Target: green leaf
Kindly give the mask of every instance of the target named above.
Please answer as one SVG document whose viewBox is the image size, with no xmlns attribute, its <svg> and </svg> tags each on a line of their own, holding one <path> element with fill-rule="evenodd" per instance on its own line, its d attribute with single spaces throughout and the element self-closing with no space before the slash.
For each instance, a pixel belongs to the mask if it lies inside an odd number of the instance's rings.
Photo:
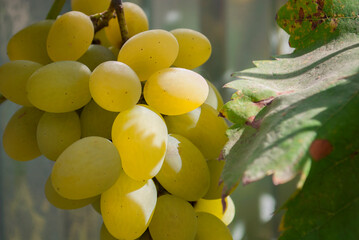
<svg viewBox="0 0 359 240">
<path fill-rule="evenodd" d="M 358 116 L 359 96 L 356 92 L 338 112 L 341 114 L 336 114 L 329 118 L 327 123 L 318 131 L 317 141 L 312 144 L 310 150 L 311 153 L 317 161 L 313 161 L 309 175 L 302 189 L 290 200 L 286 204 L 287 211 L 282 221 L 281 227 L 283 232 L 279 240 L 314 240 L 318 239 L 333 240 L 341 239 L 350 240 L 359 240 L 359 140 L 358 136 L 359 132 Z M 348 78 L 349 81 L 355 82 L 359 82 L 359 74 Z M 328 149 L 333 149 L 325 158 Z M 318 157 L 322 154 L 322 158 Z"/>
<path fill-rule="evenodd" d="M 347 113 L 347 104 L 352 107 L 351 111 L 359 119 L 359 107 L 354 108 L 350 103 L 358 95 L 359 89 L 359 37 L 355 34 L 346 34 L 334 40 L 328 44 L 309 52 L 302 51 L 289 55 L 280 57 L 276 60 L 257 63 L 257 67 L 234 74 L 241 79 L 227 86 L 233 87 L 239 92 L 234 94 L 246 100 L 250 99 L 255 101 L 272 96 L 271 101 L 252 119 L 244 124 L 239 124 L 243 120 L 233 121 L 238 123 L 230 129 L 231 133 L 241 133 L 228 135 L 230 140 L 223 152 L 226 163 L 222 177 L 225 185 L 225 194 L 228 194 L 240 179 L 245 184 L 258 180 L 267 175 L 272 175 L 274 184 L 287 182 L 303 171 L 303 169 L 311 160 L 308 149 L 323 129 L 331 129 L 336 132 L 338 138 L 345 139 L 346 132 L 338 130 L 338 123 L 330 120 Z M 251 85 L 260 92 L 260 86 L 264 86 L 264 93 L 269 89 L 271 94 L 264 94 L 257 97 L 251 97 Z M 236 106 L 232 100 L 232 106 L 228 103 L 226 112 L 240 112 L 240 108 Z M 247 110 L 243 108 L 244 114 Z"/>
<path fill-rule="evenodd" d="M 277 24 L 281 27 L 290 35 L 289 44 L 294 48 L 300 49 L 319 44 L 324 44 L 344 33 L 359 33 L 359 5 L 357 0 L 290 0 L 277 12 Z"/>
</svg>

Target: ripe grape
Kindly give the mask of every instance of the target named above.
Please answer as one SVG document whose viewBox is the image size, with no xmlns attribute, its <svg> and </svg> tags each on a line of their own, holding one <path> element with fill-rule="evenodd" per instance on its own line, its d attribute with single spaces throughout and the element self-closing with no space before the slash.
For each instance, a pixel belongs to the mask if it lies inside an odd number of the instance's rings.
<svg viewBox="0 0 359 240">
<path fill-rule="evenodd" d="M 229 225 L 232 221 L 234 217 L 235 213 L 235 207 L 233 201 L 229 195 L 225 199 L 226 207 L 227 208 L 223 209 L 222 199 L 206 200 L 208 199 L 199 199 L 196 203 L 194 207 L 195 211 L 198 212 L 206 212 L 216 216 L 217 217 L 222 220 L 225 224 L 225 225 Z"/>
<path fill-rule="evenodd" d="M 146 83 L 144 89 L 144 96 L 147 103 L 161 113 L 167 115 L 180 115 L 192 111 L 204 103 L 208 95 L 209 88 L 205 79 L 197 73 L 183 68 L 167 68 L 153 73 Z"/>
<path fill-rule="evenodd" d="M 147 228 L 153 215 L 157 200 L 157 191 L 154 183 L 152 179 L 144 181 L 137 181 L 130 178 L 122 171 L 118 179 L 115 184 L 101 195 L 101 211 L 105 226 L 111 235 L 119 239 L 135 239 L 141 236 Z"/>
<path fill-rule="evenodd" d="M 205 103 L 209 105 L 218 111 L 222 108 L 223 104 L 223 99 L 218 90 L 214 85 L 214 84 L 207 80 L 207 82 L 209 86 L 209 91 L 208 96 L 205 102 Z"/>
<path fill-rule="evenodd" d="M 103 222 L 100 230 L 100 240 L 118 240 L 118 239 L 112 236 L 108 231 L 104 223 Z"/>
<path fill-rule="evenodd" d="M 62 152 L 69 146 L 76 141 L 80 139 L 81 135 L 81 127 L 80 120 L 76 112 L 72 111 L 73 112 L 61 113 L 44 113 L 40 120 L 38 124 L 36 137 L 37 137 L 38 146 L 42 154 L 49 159 L 55 161 Z"/>
<path fill-rule="evenodd" d="M 55 113 L 68 112 L 73 111 L 82 107 L 90 101 L 91 97 L 89 89 L 89 80 L 91 72 L 86 66 L 81 63 L 73 61 L 61 61 L 59 62 L 55 62 L 42 67 L 32 74 L 27 83 L 28 98 L 33 105 L 42 110 Z"/>
<path fill-rule="evenodd" d="M 40 63 L 41 64 L 47 64 L 51 62 L 51 60 L 48 55 L 46 47 L 46 43 L 49 31 L 55 20 L 43 20 L 26 27 L 11 37 L 8 43 L 7 48 L 7 53 L 10 60 L 28 60 Z"/>
<path fill-rule="evenodd" d="M 181 198 L 170 195 L 166 194 L 168 195 L 163 195 L 158 198 L 156 208 L 151 222 L 149 226 L 149 230 L 153 240 L 194 240 L 196 234 L 197 226 L 197 220 L 195 212 L 191 204 Z"/>
<path fill-rule="evenodd" d="M 179 52 L 177 57 L 173 65 L 177 67 L 180 67 L 189 69 L 193 69 L 201 65 L 206 62 L 209 58 L 211 54 L 211 46 L 210 42 L 206 36 L 199 32 L 191 29 L 181 28 L 170 31 L 176 38 L 179 44 Z"/>
<path fill-rule="evenodd" d="M 53 167 L 51 176 L 54 189 L 62 196 L 69 199 L 82 199 L 92 197 L 100 194 L 110 188 L 115 183 L 119 176 L 121 168 L 121 164 L 120 157 L 114 145 L 107 139 L 100 137 L 94 136 L 83 138 L 75 142 L 63 151 L 56 161 Z"/>
<path fill-rule="evenodd" d="M 224 145 L 227 141 L 226 131 L 228 127 L 224 119 L 218 116 L 218 112 L 210 106 L 205 103 L 198 108 L 192 111 L 185 114 L 173 116 L 165 116 L 165 120 L 168 128 L 169 133 L 173 133 L 181 135 L 187 138 L 198 147 L 198 149 L 202 152 L 206 159 L 217 159 Z"/>
<path fill-rule="evenodd" d="M 0 93 L 5 97 L 11 101 L 24 106 L 33 106 L 30 102 L 27 97 L 26 88 L 27 82 L 32 73 L 39 69 L 42 65 L 38 63 L 26 60 L 16 60 L 3 64 L 0 68 Z"/>
<path fill-rule="evenodd" d="M 82 63 L 84 64 L 92 71 L 99 65 L 104 62 L 109 61 L 114 61 L 117 59 L 116 58 L 112 52 L 107 48 L 101 45 L 91 45 L 88 49 L 77 61 Z"/>
<path fill-rule="evenodd" d="M 41 153 L 38 147 L 36 137 L 36 131 L 38 123 L 43 113 L 43 112 L 35 108 L 31 107 L 23 107 L 18 110 L 15 113 L 8 122 L 3 134 L 3 145 L 4 149 L 8 156 L 15 160 L 22 161 L 26 161 L 31 160 L 41 155 Z"/>
<path fill-rule="evenodd" d="M 104 11 L 109 7 L 111 0 L 71 0 L 71 9 L 75 11 L 79 11 L 82 12 L 87 15 L 90 15 L 103 12 Z"/>
<path fill-rule="evenodd" d="M 141 32 L 147 31 L 149 29 L 149 25 L 147 17 L 145 13 L 141 7 L 134 3 L 128 2 L 123 2 L 123 9 L 128 32 L 128 36 L 129 38 Z M 108 27 L 105 28 L 105 32 L 108 39 L 114 47 L 121 48 L 123 42 L 117 17 L 111 19 L 108 24 Z"/>
<path fill-rule="evenodd" d="M 134 106 L 139 100 L 142 92 L 141 83 L 137 75 L 130 67 L 123 63 L 115 61 L 109 61 L 99 65 L 93 72 L 91 75 L 89 82 L 90 91 L 93 98 L 96 103 L 103 108 L 109 111 L 118 112 L 125 110 Z"/>
<path fill-rule="evenodd" d="M 80 117 L 81 125 L 81 137 L 94 136 L 98 136 L 106 138 L 111 140 L 111 131 L 113 123 L 118 114 L 117 112 L 111 112 L 104 109 L 97 105 L 95 101 L 92 100 L 82 109 Z"/>
<path fill-rule="evenodd" d="M 139 77 L 141 81 L 145 81 L 155 72 L 162 69 L 170 67 L 173 63 L 177 56 L 178 52 L 178 43 L 176 39 L 170 32 L 164 30 L 158 29 L 141 32 L 137 34 L 128 40 L 122 47 L 118 55 L 118 61 L 122 62 L 128 65 L 136 72 Z"/>
<path fill-rule="evenodd" d="M 53 25 L 52 25 L 47 38 L 47 51 L 49 56 L 53 61 L 76 60 L 80 58 L 86 51 L 89 47 L 93 39 L 94 35 L 94 28 L 92 22 L 88 16 L 81 12 L 75 11 L 70 11 L 57 18 Z"/>
<path fill-rule="evenodd" d="M 163 163 L 166 150 L 167 140 L 168 137 L 167 128 L 163 119 L 155 112 L 144 106 L 137 105 L 120 113 L 119 113 L 114 122 L 112 130 L 112 139 L 120 154 L 123 168 L 126 174 L 130 177 L 136 180 L 145 180 L 154 177 L 159 171 Z"/>
<path fill-rule="evenodd" d="M 46 182 L 45 187 L 45 195 L 47 200 L 54 206 L 60 209 L 65 209 L 65 210 L 82 208 L 83 207 L 88 205 L 95 201 L 100 197 L 98 196 L 97 196 L 89 198 L 76 200 L 67 199 L 58 194 L 53 187 L 50 175 Z"/>
<path fill-rule="evenodd" d="M 197 213 L 198 226 L 196 235 L 195 240 L 231 240 L 233 239 L 229 230 L 227 227 L 220 219 L 213 215 L 209 213 L 203 212 L 197 212 L 196 215 Z"/>
<path fill-rule="evenodd" d="M 184 137 L 176 134 L 170 134 L 168 138 L 167 149 L 164 162 L 162 168 L 156 176 L 157 179 L 164 188 L 170 193 L 189 201 L 196 201 L 205 195 L 208 189 L 210 180 L 208 166 L 202 154 L 194 144 Z"/>
<path fill-rule="evenodd" d="M 214 159 L 210 159 L 206 161 L 210 172 L 210 185 L 208 191 L 204 197 L 202 198 L 209 199 L 220 199 L 222 196 L 223 187 L 223 183 L 221 182 L 220 181 L 221 174 L 223 170 L 226 161 Z"/>
</svg>

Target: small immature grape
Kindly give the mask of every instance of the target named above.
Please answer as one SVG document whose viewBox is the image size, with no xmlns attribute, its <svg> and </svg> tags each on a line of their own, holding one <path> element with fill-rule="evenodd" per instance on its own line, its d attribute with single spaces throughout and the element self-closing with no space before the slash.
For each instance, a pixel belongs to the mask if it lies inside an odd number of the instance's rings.
<svg viewBox="0 0 359 240">
<path fill-rule="evenodd" d="M 192 111 L 204 103 L 208 95 L 209 88 L 205 79 L 198 73 L 182 68 L 166 68 L 153 73 L 146 83 L 144 89 L 144 96 L 147 103 L 161 113 L 167 115 L 180 115 Z"/>
<path fill-rule="evenodd" d="M 86 51 L 89 47 L 93 39 L 94 35 L 94 29 L 93 24 L 89 17 L 82 12 L 74 11 L 70 11 L 57 18 L 50 30 L 47 40 L 47 51 L 49 56 L 53 61 L 76 60 L 80 58 Z"/>
<path fill-rule="evenodd" d="M 89 82 L 90 91 L 93 99 L 100 106 L 108 111 L 119 112 L 132 107 L 139 101 L 142 90 L 141 83 L 137 75 L 130 67 L 123 63 L 115 61 L 109 61 L 101 64 L 95 69 L 91 75 Z"/>
<path fill-rule="evenodd" d="M 190 29 L 183 28 L 179 28 L 171 31 L 171 32 L 176 38 L 179 44 L 179 52 L 177 57 L 173 65 L 177 67 L 180 67 L 189 69 L 193 69 L 200 66 L 208 60 L 211 54 L 211 45 L 207 37 L 201 33 L 197 31 Z"/>
</svg>

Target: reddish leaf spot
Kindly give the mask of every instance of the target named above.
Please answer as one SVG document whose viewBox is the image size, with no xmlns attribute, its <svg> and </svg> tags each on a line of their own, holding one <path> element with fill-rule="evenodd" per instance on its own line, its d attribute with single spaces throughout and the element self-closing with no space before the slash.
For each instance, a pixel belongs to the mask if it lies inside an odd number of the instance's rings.
<svg viewBox="0 0 359 240">
<path fill-rule="evenodd" d="M 274 99 L 273 95 L 272 97 L 270 97 L 266 99 L 261 100 L 256 102 L 253 102 L 254 104 L 261 108 L 265 107 L 266 106 L 271 104 Z"/>
<path fill-rule="evenodd" d="M 309 149 L 310 156 L 314 159 L 312 160 L 318 161 L 327 156 L 333 151 L 333 147 L 331 143 L 327 140 L 323 139 L 317 139 L 313 141 Z"/>
<path fill-rule="evenodd" d="M 249 117 L 245 124 L 252 127 L 256 129 L 259 129 L 261 125 L 262 121 L 262 119 L 257 120 L 256 121 L 255 116 L 251 116 L 253 117 Z"/>
</svg>

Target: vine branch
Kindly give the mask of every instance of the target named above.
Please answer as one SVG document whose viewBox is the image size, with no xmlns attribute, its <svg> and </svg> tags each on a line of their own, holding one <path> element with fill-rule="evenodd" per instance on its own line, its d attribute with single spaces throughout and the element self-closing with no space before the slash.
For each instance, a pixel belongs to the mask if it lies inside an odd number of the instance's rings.
<svg viewBox="0 0 359 240">
<path fill-rule="evenodd" d="M 109 8 L 105 11 L 101 13 L 90 15 L 90 18 L 93 23 L 95 31 L 95 33 L 99 31 L 103 28 L 107 26 L 109 21 L 117 16 L 117 21 L 118 21 L 122 39 L 122 43 L 126 42 L 128 39 L 128 31 L 126 23 L 124 14 L 124 10 L 122 0 L 111 0 L 111 2 Z"/>
<path fill-rule="evenodd" d="M 67 0 L 54 0 L 54 1 L 47 15 L 46 19 L 50 20 L 52 19 L 56 19 L 57 17 L 60 13 L 66 1 Z"/>
</svg>

